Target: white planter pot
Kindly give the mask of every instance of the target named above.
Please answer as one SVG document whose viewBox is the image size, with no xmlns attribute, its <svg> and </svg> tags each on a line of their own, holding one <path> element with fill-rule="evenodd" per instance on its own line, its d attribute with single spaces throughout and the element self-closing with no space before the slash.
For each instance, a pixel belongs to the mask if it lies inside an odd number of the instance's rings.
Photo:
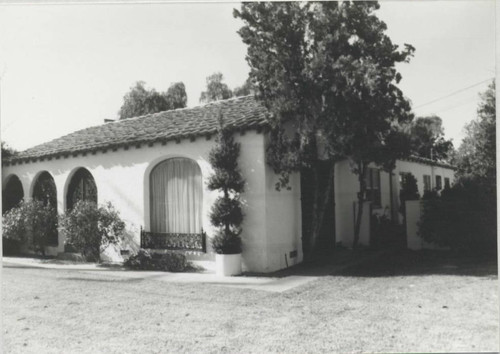
<svg viewBox="0 0 500 354">
<path fill-rule="evenodd" d="M 241 254 L 216 254 L 216 275 L 221 276 L 228 276 L 237 275 L 241 274 L 242 270 L 241 265 Z"/>
</svg>

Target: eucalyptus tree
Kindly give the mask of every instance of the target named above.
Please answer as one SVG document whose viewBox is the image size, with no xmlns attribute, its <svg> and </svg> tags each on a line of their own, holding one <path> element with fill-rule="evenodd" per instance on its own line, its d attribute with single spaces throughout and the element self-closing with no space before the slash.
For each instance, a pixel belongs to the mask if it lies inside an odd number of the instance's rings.
<svg viewBox="0 0 500 354">
<path fill-rule="evenodd" d="M 149 90 L 145 88 L 145 82 L 141 81 L 137 81 L 135 86 L 131 87 L 129 92 L 124 96 L 123 103 L 118 113 L 120 119 L 125 119 L 133 117 L 161 112 L 163 111 L 186 107 L 187 101 L 187 96 L 184 83 L 178 82 L 171 84 L 167 91 L 168 92 L 159 92 L 154 89 Z"/>
</svg>

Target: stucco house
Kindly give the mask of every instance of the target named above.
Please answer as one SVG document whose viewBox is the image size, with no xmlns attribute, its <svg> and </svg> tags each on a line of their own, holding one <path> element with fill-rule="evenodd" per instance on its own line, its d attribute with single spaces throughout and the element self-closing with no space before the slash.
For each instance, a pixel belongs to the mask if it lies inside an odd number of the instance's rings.
<svg viewBox="0 0 500 354">
<path fill-rule="evenodd" d="M 213 172 L 208 160 L 209 152 L 214 143 L 219 112 L 223 114 L 226 124 L 234 130 L 235 140 L 241 144 L 240 167 L 247 184 L 243 195 L 245 219 L 243 225 L 243 269 L 258 272 L 270 272 L 299 263 L 303 260 L 302 237 L 307 237 L 307 180 L 298 173 L 291 176 L 291 190 L 274 190 L 278 177 L 266 163 L 265 152 L 269 138 L 266 111 L 251 95 L 207 104 L 199 107 L 180 109 L 107 123 L 81 130 L 26 150 L 2 163 L 3 212 L 22 199 L 36 197 L 41 184 L 51 184 L 56 192 L 52 197 L 59 213 L 63 213 L 79 199 L 93 200 L 99 203 L 111 202 L 119 211 L 127 226 L 127 239 L 119 248 L 116 255 L 137 249 L 141 246 L 151 248 L 192 248 L 188 253 L 189 257 L 211 260 L 215 257 L 208 241 L 214 232 L 208 216 L 212 204 L 217 197 L 217 192 L 208 190 L 206 180 Z M 413 158 L 403 161 L 398 161 L 392 175 L 373 166 L 367 177 L 369 191 L 367 199 L 373 213 L 384 213 L 398 223 L 402 223 L 399 207 L 400 176 L 410 172 L 417 178 L 420 194 L 426 189 L 441 188 L 453 183 L 454 171 L 451 166 L 419 158 Z M 350 245 L 354 231 L 354 206 L 358 189 L 357 178 L 351 171 L 347 160 L 336 164 L 334 200 L 329 211 L 332 224 L 324 233 L 335 242 Z M 59 232 L 46 252 L 53 255 L 64 251 L 64 236 Z M 369 227 L 363 223 L 361 243 L 370 244 Z"/>
</svg>

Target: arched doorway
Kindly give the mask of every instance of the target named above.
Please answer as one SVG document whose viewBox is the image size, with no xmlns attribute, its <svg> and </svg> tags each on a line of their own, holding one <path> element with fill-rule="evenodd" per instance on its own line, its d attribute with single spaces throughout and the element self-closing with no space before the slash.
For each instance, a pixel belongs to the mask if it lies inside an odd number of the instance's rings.
<svg viewBox="0 0 500 354">
<path fill-rule="evenodd" d="M 202 198 L 203 190 L 201 170 L 195 161 L 185 158 L 172 158 L 159 163 L 152 171 L 150 175 L 150 224 L 151 232 L 175 234 L 197 234 L 201 233 L 202 225 Z"/>
<path fill-rule="evenodd" d="M 21 182 L 17 176 L 13 174 L 9 179 L 3 191 L 2 196 L 2 215 L 6 212 L 16 206 L 22 201 L 24 197 L 24 193 L 23 188 Z"/>
<path fill-rule="evenodd" d="M 57 195 L 56 186 L 53 178 L 48 172 L 44 171 L 38 177 L 35 183 L 33 190 L 33 199 L 40 201 L 46 206 L 48 205 L 52 206 L 56 222 L 53 229 L 49 233 L 47 241 L 47 245 L 57 246 L 58 242 L 57 219 Z"/>
<path fill-rule="evenodd" d="M 88 170 L 84 168 L 80 168 L 73 175 L 69 184 L 67 193 L 66 198 L 66 209 L 71 210 L 76 203 L 81 200 L 97 203 L 97 188 L 94 179 Z"/>
</svg>

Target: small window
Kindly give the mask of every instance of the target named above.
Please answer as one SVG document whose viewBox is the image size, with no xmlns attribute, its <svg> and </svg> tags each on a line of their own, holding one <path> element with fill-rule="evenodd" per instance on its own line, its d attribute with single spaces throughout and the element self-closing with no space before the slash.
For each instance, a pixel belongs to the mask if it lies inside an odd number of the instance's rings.
<svg viewBox="0 0 500 354">
<path fill-rule="evenodd" d="M 441 190 L 442 188 L 442 177 L 438 175 L 436 175 L 436 190 Z"/>
<path fill-rule="evenodd" d="M 431 176 L 429 175 L 423 175 L 424 187 L 424 192 L 432 190 L 431 189 Z"/>
<path fill-rule="evenodd" d="M 374 206 L 380 206 L 381 204 L 380 178 L 380 171 L 375 168 L 368 168 L 365 175 L 366 189 L 365 201 L 371 201 Z"/>
<path fill-rule="evenodd" d="M 450 179 L 445 177 L 444 180 L 444 187 L 445 189 L 449 189 L 450 187 Z"/>
</svg>

